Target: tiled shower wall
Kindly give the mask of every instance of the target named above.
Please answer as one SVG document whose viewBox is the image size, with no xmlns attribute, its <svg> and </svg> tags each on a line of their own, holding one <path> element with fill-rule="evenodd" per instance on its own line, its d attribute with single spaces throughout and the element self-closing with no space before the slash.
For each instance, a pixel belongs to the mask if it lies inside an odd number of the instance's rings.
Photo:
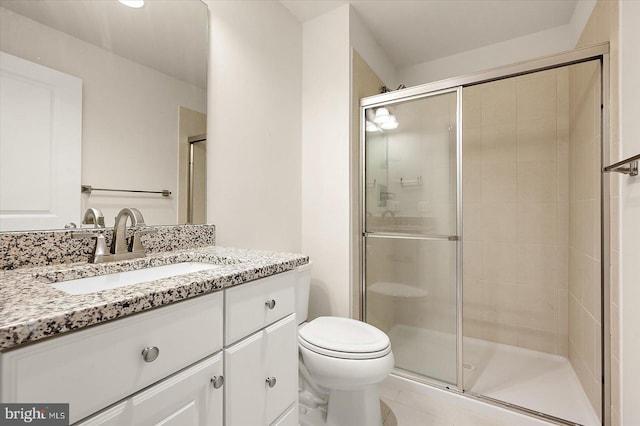
<svg viewBox="0 0 640 426">
<path fill-rule="evenodd" d="M 582 287 L 588 282 L 589 277 L 582 277 L 576 273 L 570 280 L 576 293 L 570 297 L 570 360 L 596 411 L 600 414 L 600 341 L 599 336 L 591 340 L 590 328 L 594 323 L 599 326 L 601 319 L 593 306 L 600 303 L 599 294 L 592 295 Z M 608 41 L 610 45 L 609 101 L 609 129 L 603 129 L 603 134 L 608 135 L 610 161 L 615 162 L 619 160 L 619 83 L 618 79 L 619 65 L 619 0 L 599 0 L 594 9 L 579 39 L 576 47 L 582 47 Z M 619 175 L 612 172 L 610 190 L 610 243 L 611 269 L 605 272 L 610 277 L 610 309 L 611 369 L 610 373 L 611 399 L 611 425 L 615 426 L 620 424 L 620 380 L 619 267 L 619 226 L 618 215 L 620 199 L 619 188 Z M 574 256 L 585 262 L 599 263 L 600 257 L 598 240 L 594 243 L 593 256 L 589 256 L 587 240 L 575 243 Z M 573 84 L 574 78 L 593 79 L 594 69 L 573 69 L 570 75 Z M 589 199 L 597 199 L 598 193 L 588 194 L 588 188 L 582 193 L 582 200 L 572 200 L 572 204 Z M 572 89 L 571 96 L 572 104 L 578 97 L 592 96 L 588 93 L 581 93 Z M 580 163 L 576 162 L 571 167 L 581 167 Z M 572 108 L 572 116 L 579 113 Z M 594 160 L 600 161 L 596 152 Z M 599 209 L 593 213 L 598 217 Z M 601 236 L 593 235 L 596 240 Z M 584 162 L 584 157 L 578 160 Z M 599 278 L 599 272 L 595 278 Z"/>
<path fill-rule="evenodd" d="M 600 145 L 600 61 L 592 61 L 587 63 L 574 65 L 569 68 L 570 94 L 570 131 L 569 170 L 570 174 L 569 211 L 569 359 L 593 407 L 600 413 L 601 387 L 601 301 L 600 204 L 600 166 L 601 162 Z"/>
<path fill-rule="evenodd" d="M 561 355 L 568 355 L 568 325 L 569 163 L 569 77 L 567 69 L 556 69 L 465 88 L 463 92 L 463 230 L 464 330 L 465 336 Z"/>
</svg>

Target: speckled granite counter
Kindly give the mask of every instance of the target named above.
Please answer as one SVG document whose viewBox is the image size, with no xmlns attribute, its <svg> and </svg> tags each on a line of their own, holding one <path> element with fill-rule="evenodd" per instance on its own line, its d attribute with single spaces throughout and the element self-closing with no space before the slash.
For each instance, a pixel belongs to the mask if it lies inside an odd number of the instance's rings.
<svg viewBox="0 0 640 426">
<path fill-rule="evenodd" d="M 31 267 L 0 271 L 0 350 L 5 351 L 21 345 L 70 331 L 93 325 L 208 293 L 292 269 L 308 262 L 308 257 L 296 254 L 225 248 L 212 246 L 201 248 L 176 250 L 150 254 L 144 258 L 94 265 L 83 262 Z M 208 262 L 223 265 L 222 267 L 84 295 L 70 295 L 49 286 L 53 282 L 181 262 L 186 261 Z"/>
</svg>

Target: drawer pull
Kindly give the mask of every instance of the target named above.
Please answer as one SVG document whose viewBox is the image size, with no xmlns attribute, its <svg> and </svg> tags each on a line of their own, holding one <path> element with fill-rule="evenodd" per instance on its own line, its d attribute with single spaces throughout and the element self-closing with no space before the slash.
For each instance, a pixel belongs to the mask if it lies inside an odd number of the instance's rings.
<svg viewBox="0 0 640 426">
<path fill-rule="evenodd" d="M 276 305 L 276 301 L 273 299 L 268 299 L 265 303 L 266 306 L 270 309 L 274 309 L 275 305 Z"/>
<path fill-rule="evenodd" d="M 219 389 L 224 383 L 224 377 L 222 376 L 213 376 L 215 377 L 211 378 L 211 384 L 214 389 Z"/>
<path fill-rule="evenodd" d="M 275 377 L 268 377 L 266 380 L 267 385 L 271 388 L 275 387 L 277 381 Z"/>
<path fill-rule="evenodd" d="M 142 350 L 142 356 L 145 362 L 153 362 L 159 355 L 159 350 L 157 347 L 153 346 L 154 347 L 147 347 Z"/>
</svg>

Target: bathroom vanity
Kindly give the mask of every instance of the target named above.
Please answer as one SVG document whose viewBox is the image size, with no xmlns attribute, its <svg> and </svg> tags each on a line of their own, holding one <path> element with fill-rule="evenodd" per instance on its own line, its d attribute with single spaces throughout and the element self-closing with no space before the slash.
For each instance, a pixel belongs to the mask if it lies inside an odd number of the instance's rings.
<svg viewBox="0 0 640 426">
<path fill-rule="evenodd" d="M 297 275 L 296 267 L 308 263 L 308 258 L 301 255 L 221 248 L 200 243 L 190 248 L 152 252 L 144 258 L 96 265 L 79 262 L 26 267 L 0 272 L 0 369 L 1 373 L 0 402 L 70 403 L 70 422 L 85 425 L 157 424 L 192 425 L 297 425 L 297 325 L 294 312 Z M 51 283 L 183 262 L 213 263 L 220 267 L 87 294 L 72 295 L 52 287 Z M 2 240 L 3 261 L 7 264 L 6 253 L 10 244 Z M 197 232 L 211 230 L 196 226 Z"/>
</svg>

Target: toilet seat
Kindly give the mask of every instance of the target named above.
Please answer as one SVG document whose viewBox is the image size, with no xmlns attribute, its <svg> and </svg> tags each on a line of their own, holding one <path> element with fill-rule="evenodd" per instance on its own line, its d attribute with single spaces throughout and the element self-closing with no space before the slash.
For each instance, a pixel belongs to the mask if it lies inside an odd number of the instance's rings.
<svg viewBox="0 0 640 426">
<path fill-rule="evenodd" d="M 322 355 L 344 359 L 371 359 L 383 357 L 391 352 L 390 340 L 386 334 L 374 327 L 363 322 L 347 318 L 337 317 L 318 317 L 299 330 L 299 344 L 311 351 Z"/>
</svg>

